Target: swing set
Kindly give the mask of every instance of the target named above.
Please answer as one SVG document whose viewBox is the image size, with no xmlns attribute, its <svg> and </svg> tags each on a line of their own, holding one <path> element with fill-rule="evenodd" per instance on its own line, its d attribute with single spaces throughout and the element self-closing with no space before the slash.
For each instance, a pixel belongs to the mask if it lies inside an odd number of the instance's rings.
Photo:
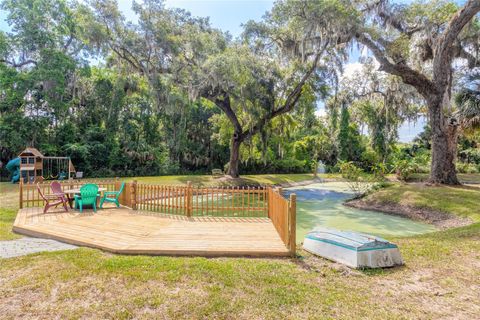
<svg viewBox="0 0 480 320">
<path fill-rule="evenodd" d="M 70 158 L 66 157 L 44 157 L 43 162 L 43 173 L 42 175 L 44 179 L 49 180 L 49 179 L 62 180 L 69 178 L 67 173 L 70 169 Z"/>
<path fill-rule="evenodd" d="M 70 157 L 50 157 L 44 156 L 41 152 L 34 148 L 26 148 L 19 156 L 21 160 L 20 163 L 20 175 L 24 183 L 33 183 L 40 182 L 44 180 L 61 180 L 70 179 L 75 176 L 76 172 Z"/>
</svg>

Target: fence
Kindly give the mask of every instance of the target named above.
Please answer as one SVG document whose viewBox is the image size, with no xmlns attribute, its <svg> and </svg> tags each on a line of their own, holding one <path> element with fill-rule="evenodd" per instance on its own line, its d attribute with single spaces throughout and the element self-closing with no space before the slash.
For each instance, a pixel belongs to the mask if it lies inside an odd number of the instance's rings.
<svg viewBox="0 0 480 320">
<path fill-rule="evenodd" d="M 135 210 L 139 210 L 191 217 L 227 217 L 250 218 L 269 218 L 275 227 L 281 239 L 293 254 L 295 253 L 296 205 L 296 199 L 294 194 L 290 195 L 290 200 L 285 199 L 281 193 L 281 189 L 275 189 L 271 187 L 193 187 L 190 182 L 185 186 L 172 186 L 137 183 L 137 181 L 125 183 L 125 188 L 119 198 L 120 203 Z M 43 206 L 43 200 L 37 190 L 37 184 L 25 184 L 20 183 L 19 208 L 39 206 Z M 94 183 L 108 190 L 119 190 L 122 182 L 117 179 L 114 180 L 74 180 L 60 181 L 63 190 L 80 188 L 84 183 Z M 44 195 L 51 192 L 49 182 L 38 183 L 38 186 Z"/>
<path fill-rule="evenodd" d="M 289 250 L 294 254 L 296 246 L 296 194 L 290 194 L 290 202 L 282 196 L 282 189 L 278 189 L 268 188 L 268 208 L 269 216 L 280 237 Z"/>
<path fill-rule="evenodd" d="M 37 186 L 45 196 L 51 193 L 50 182 L 44 182 L 36 184 L 25 184 L 20 181 L 19 192 L 19 208 L 30 207 L 36 207 L 44 205 L 44 201 L 41 197 L 38 191 Z M 75 189 L 79 188 L 83 185 L 87 183 L 93 183 L 97 184 L 100 188 L 105 188 L 109 191 L 117 190 L 120 186 L 120 181 L 116 180 L 66 180 L 64 181 L 57 181 L 62 185 L 62 190 Z"/>
<path fill-rule="evenodd" d="M 189 182 L 186 186 L 166 186 L 158 185 L 138 184 L 136 190 L 136 209 L 170 214 L 183 215 L 189 217 L 207 216 L 218 217 L 268 217 L 268 208 L 267 189 L 262 187 L 257 188 L 247 187 L 243 188 L 237 187 L 193 187 Z"/>
</svg>

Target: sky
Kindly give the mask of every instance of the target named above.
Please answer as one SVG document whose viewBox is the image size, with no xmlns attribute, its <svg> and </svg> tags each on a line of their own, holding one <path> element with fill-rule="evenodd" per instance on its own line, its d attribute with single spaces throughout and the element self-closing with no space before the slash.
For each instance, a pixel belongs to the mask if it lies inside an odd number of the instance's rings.
<svg viewBox="0 0 480 320">
<path fill-rule="evenodd" d="M 190 12 L 193 16 L 208 17 L 212 26 L 228 32 L 234 37 L 240 36 L 242 29 L 242 24 L 250 20 L 260 20 L 265 13 L 272 8 L 274 0 L 166 0 L 166 6 L 171 8 L 175 7 L 184 9 Z M 422 119 L 416 123 L 407 123 L 402 126 L 399 131 L 400 141 L 405 142 L 410 142 L 423 128 L 426 120 Z M 135 15 L 131 8 L 132 0 L 118 0 L 119 7 L 127 19 L 133 22 L 137 20 Z M 346 72 L 353 72 L 360 67 L 357 60 L 360 55 L 366 53 L 352 52 L 349 64 L 345 67 Z M 8 26 L 5 21 L 5 12 L 0 11 L 0 30 L 7 31 L 9 30 Z M 325 111 L 322 103 L 318 103 L 317 115 L 323 115 Z"/>
</svg>

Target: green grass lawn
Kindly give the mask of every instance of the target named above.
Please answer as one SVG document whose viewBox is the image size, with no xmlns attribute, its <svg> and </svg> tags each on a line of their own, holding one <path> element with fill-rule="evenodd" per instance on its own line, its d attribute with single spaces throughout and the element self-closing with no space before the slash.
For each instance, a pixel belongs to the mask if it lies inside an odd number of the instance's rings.
<svg viewBox="0 0 480 320">
<path fill-rule="evenodd" d="M 397 239 L 406 263 L 405 267 L 375 271 L 354 271 L 302 253 L 298 259 L 184 258 L 113 255 L 90 249 L 38 254 L 4 260 L 0 265 L 0 303 L 4 306 L 2 316 L 7 319 L 19 316 L 42 318 L 145 318 L 159 316 L 169 319 L 292 319 L 325 318 L 348 319 L 475 318 L 480 310 L 476 302 L 480 293 L 480 223 L 468 227 L 411 238 Z"/>
<path fill-rule="evenodd" d="M 0 304 L 2 308 L 1 319 L 26 318 L 103 318 L 118 319 L 162 317 L 168 319 L 356 319 L 430 319 L 447 318 L 472 319 L 478 317 L 480 306 L 477 302 L 480 295 L 480 221 L 469 226 L 412 237 L 393 239 L 399 246 L 406 265 L 392 269 L 355 271 L 310 255 L 300 250 L 297 259 L 201 258 L 187 258 L 114 255 L 97 250 L 85 248 L 69 251 L 35 254 L 23 257 L 0 260 Z M 371 195 L 383 199 L 425 205 L 477 219 L 478 212 L 473 203 L 480 189 L 441 187 L 423 188 L 417 185 L 404 185 L 396 184 Z M 13 220 L 17 205 L 16 188 L 2 184 L 0 222 L 3 240 L 11 235 L 3 233 Z M 278 177 L 269 175 L 250 178 L 263 184 L 269 181 L 302 180 L 298 175 Z M 181 183 L 184 178 L 174 177 L 138 178 L 143 181 Z M 211 178 L 185 177 L 196 183 L 210 183 Z"/>
<path fill-rule="evenodd" d="M 0 240 L 11 240 L 20 238 L 20 236 L 12 232 L 12 226 L 16 216 L 18 210 L 4 208 L 0 208 Z"/>
<path fill-rule="evenodd" d="M 466 174 L 458 173 L 457 176 L 460 182 L 466 184 L 480 184 L 480 174 L 478 173 Z M 410 180 L 411 181 L 427 181 L 429 177 L 429 173 L 416 173 L 418 174 L 413 174 Z M 394 177 L 394 174 L 390 176 Z"/>
<path fill-rule="evenodd" d="M 133 178 L 122 178 L 122 180 L 127 181 L 137 180 L 138 182 L 151 183 L 175 185 L 181 185 L 185 184 L 189 181 L 191 181 L 193 185 L 204 186 L 227 185 L 227 186 L 234 185 L 269 185 L 291 183 L 314 179 L 313 178 L 313 174 L 263 174 L 259 175 L 242 175 L 240 179 L 227 181 L 208 175 L 190 175 L 168 176 L 137 177 Z"/>
<path fill-rule="evenodd" d="M 366 197 L 365 201 L 371 201 L 379 203 L 393 203 L 422 208 L 429 208 L 435 210 L 452 214 L 463 217 L 468 217 L 477 222 L 480 222 L 480 186 L 430 186 L 418 183 L 395 183 Z"/>
<path fill-rule="evenodd" d="M 12 232 L 12 226 L 16 216 L 18 209 L 18 185 L 7 182 L 1 182 L 0 185 L 0 240 L 11 240 L 15 239 L 20 238 L 20 236 Z"/>
</svg>

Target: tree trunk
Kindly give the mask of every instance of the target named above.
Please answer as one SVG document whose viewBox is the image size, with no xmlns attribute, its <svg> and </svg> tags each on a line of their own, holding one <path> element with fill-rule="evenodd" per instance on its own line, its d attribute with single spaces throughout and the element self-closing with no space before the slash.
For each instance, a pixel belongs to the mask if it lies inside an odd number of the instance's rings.
<svg viewBox="0 0 480 320">
<path fill-rule="evenodd" d="M 314 178 L 317 178 L 318 176 L 318 171 L 319 163 L 318 156 L 318 152 L 315 152 L 315 154 L 313 158 L 315 162 L 315 164 L 313 166 L 313 174 Z"/>
<path fill-rule="evenodd" d="M 444 98 L 440 96 L 433 99 L 429 99 L 428 104 L 430 125 L 432 130 L 432 155 L 431 170 L 429 182 L 437 184 L 448 184 L 452 185 L 459 184 L 456 174 L 455 164 L 457 148 L 457 126 L 456 122 L 452 120 L 447 122 L 444 116 L 442 102 Z"/>
<path fill-rule="evenodd" d="M 231 141 L 230 156 L 229 164 L 227 174 L 234 178 L 238 178 L 239 176 L 240 149 L 241 144 L 243 141 L 243 139 L 241 139 L 241 134 L 235 132 L 232 137 Z"/>
</svg>

